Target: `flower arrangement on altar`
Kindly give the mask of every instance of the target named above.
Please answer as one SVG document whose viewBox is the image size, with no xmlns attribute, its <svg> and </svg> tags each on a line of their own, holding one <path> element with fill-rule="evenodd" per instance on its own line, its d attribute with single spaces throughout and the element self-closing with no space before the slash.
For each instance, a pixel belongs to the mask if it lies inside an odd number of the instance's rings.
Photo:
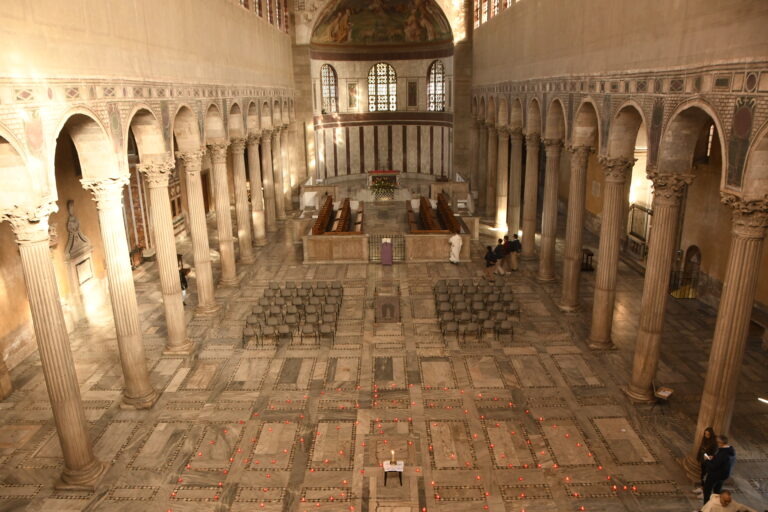
<svg viewBox="0 0 768 512">
<path fill-rule="evenodd" d="M 394 176 L 376 176 L 371 179 L 370 189 L 377 197 L 381 196 L 392 195 L 397 187 L 397 183 Z"/>
</svg>

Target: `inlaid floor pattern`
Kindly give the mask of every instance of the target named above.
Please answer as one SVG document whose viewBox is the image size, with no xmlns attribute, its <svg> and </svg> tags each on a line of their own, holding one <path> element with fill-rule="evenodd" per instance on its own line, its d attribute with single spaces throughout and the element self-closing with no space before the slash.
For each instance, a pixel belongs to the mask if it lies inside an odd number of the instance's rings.
<svg viewBox="0 0 768 512">
<path fill-rule="evenodd" d="M 504 281 L 523 309 L 512 338 L 458 341 L 440 335 L 432 289 L 438 279 L 480 277 L 480 264 L 325 265 L 301 265 L 298 248 L 276 237 L 268 247 L 257 249 L 257 265 L 239 266 L 240 286 L 216 291 L 223 310 L 214 318 L 193 318 L 188 306 L 189 334 L 200 346 L 196 360 L 161 356 L 164 331 L 156 269 L 150 264 L 136 273 L 151 379 L 163 396 L 151 411 L 125 411 L 118 407 L 122 379 L 111 324 L 79 328 L 72 336 L 79 379 L 96 454 L 111 467 L 96 493 L 58 492 L 51 486 L 61 469 L 61 454 L 37 357 L 31 357 L 13 373 L 18 390 L 0 405 L 0 510 L 61 511 L 67 510 L 148 511 L 368 511 L 391 512 L 444 511 L 689 511 L 698 505 L 677 460 L 687 451 L 693 431 L 715 317 L 713 312 L 694 302 L 671 300 L 659 381 L 676 389 L 671 407 L 630 406 L 620 390 L 629 376 L 643 278 L 621 266 L 615 332 L 616 352 L 591 352 L 585 344 L 594 276 L 585 275 L 582 297 L 586 307 L 577 315 L 563 315 L 556 308 L 559 286 L 536 284 L 531 263 Z M 245 320 L 270 280 L 341 280 L 344 290 L 335 341 L 323 340 L 319 345 L 294 343 L 241 345 Z M 766 390 L 768 357 L 752 342 L 747 351 L 732 435 L 740 458 L 734 483 L 738 498 L 758 508 L 768 495 L 768 410 L 756 401 L 757 392 Z M 402 323 L 374 325 L 373 296 L 377 283 L 394 281 L 399 285 Z M 392 477 L 385 486 L 381 464 L 392 452 L 406 464 L 402 486 Z M 478 262 L 481 245 L 472 248 Z"/>
</svg>

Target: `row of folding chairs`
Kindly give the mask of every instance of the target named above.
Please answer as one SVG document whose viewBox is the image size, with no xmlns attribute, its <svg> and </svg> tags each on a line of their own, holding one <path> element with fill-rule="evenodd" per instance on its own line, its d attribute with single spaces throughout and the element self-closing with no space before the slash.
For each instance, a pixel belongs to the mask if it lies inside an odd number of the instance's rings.
<svg viewBox="0 0 768 512">
<path fill-rule="evenodd" d="M 487 320 L 492 320 L 498 322 L 508 320 L 512 321 L 516 313 L 480 311 L 476 313 L 465 312 L 459 313 L 447 312 L 439 316 L 439 323 L 443 324 L 444 322 L 457 321 L 463 323 L 473 322 L 471 321 L 480 322 Z"/>
<path fill-rule="evenodd" d="M 312 305 L 317 306 L 325 304 L 331 304 L 340 305 L 342 301 L 342 296 L 322 296 L 293 297 L 273 296 L 271 297 L 261 297 L 258 301 L 258 305 L 264 307 L 276 306 L 281 307 L 292 305 L 298 308 L 303 308 L 308 305 Z"/>
<path fill-rule="evenodd" d="M 263 296 L 268 298 L 275 297 L 283 297 L 287 298 L 298 297 L 341 297 L 343 293 L 343 289 L 329 288 L 313 288 L 307 289 L 303 288 L 281 289 L 274 289 L 268 288 L 264 290 Z"/>
<path fill-rule="evenodd" d="M 436 306 L 437 313 L 439 317 L 443 317 L 446 313 L 452 313 L 457 315 L 466 312 L 477 314 L 481 312 L 496 313 L 503 313 L 514 314 L 520 317 L 520 307 L 519 303 L 512 302 L 508 303 L 504 302 L 499 302 L 487 303 L 476 301 L 469 303 L 462 301 L 458 301 L 454 303 L 448 302 L 439 302 Z"/>
<path fill-rule="evenodd" d="M 460 322 L 454 321 L 449 321 L 441 324 L 441 330 L 444 337 L 455 336 L 458 342 L 467 341 L 468 336 L 474 336 L 478 342 L 483 340 L 485 335 L 489 333 L 493 335 L 494 339 L 498 339 L 503 335 L 508 334 L 511 341 L 513 333 L 513 323 L 509 320 L 503 320 L 499 322 L 489 319 L 481 321 Z"/>
<path fill-rule="evenodd" d="M 268 285 L 267 289 L 275 290 L 282 289 L 305 289 L 309 290 L 314 289 L 344 289 L 340 281 L 304 281 L 300 282 L 296 281 L 287 281 L 281 286 L 279 282 L 271 281 Z"/>
<path fill-rule="evenodd" d="M 325 314 L 329 313 L 338 314 L 340 309 L 339 304 L 324 303 L 326 304 L 303 304 L 297 305 L 291 304 L 287 304 L 283 306 L 274 305 L 268 306 L 257 305 L 252 308 L 251 314 L 256 315 L 265 316 L 270 315 L 274 316 L 281 315 L 294 315 Z"/>
<path fill-rule="evenodd" d="M 437 294 L 435 297 L 436 302 L 479 301 L 488 303 L 499 302 L 505 302 L 510 303 L 514 301 L 514 294 L 511 292 L 504 292 L 500 293 L 492 293 L 486 294 L 482 293 L 468 294 L 455 294 L 445 293 Z"/>
<path fill-rule="evenodd" d="M 249 316 L 246 320 L 246 326 L 243 333 L 243 346 L 245 347 L 250 339 L 255 339 L 263 346 L 265 339 L 272 339 L 277 345 L 282 339 L 286 339 L 292 344 L 297 337 L 303 345 L 307 339 L 312 339 L 317 344 L 322 337 L 329 337 L 334 342 L 337 322 L 336 314 L 325 314 L 321 316 L 315 315 L 306 315 L 300 323 L 298 316 L 294 315 L 285 315 L 284 317 L 270 316 L 264 320 L 256 315 Z"/>
</svg>

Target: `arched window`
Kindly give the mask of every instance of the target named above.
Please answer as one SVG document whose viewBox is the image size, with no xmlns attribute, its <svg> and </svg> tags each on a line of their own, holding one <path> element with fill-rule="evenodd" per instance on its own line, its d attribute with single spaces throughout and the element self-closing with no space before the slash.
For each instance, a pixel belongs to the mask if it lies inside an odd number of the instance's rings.
<svg viewBox="0 0 768 512">
<path fill-rule="evenodd" d="M 338 96 L 337 75 L 334 68 L 328 64 L 324 64 L 321 68 L 321 83 L 322 105 L 322 110 L 323 114 L 332 114 L 338 112 Z"/>
<path fill-rule="evenodd" d="M 443 63 L 439 60 L 435 60 L 430 66 L 428 70 L 427 98 L 428 100 L 428 111 L 441 112 L 445 111 L 446 98 L 445 91 L 445 72 Z"/>
<path fill-rule="evenodd" d="M 386 63 L 377 63 L 370 69 L 368 77 L 369 111 L 373 112 L 382 111 L 396 111 L 396 74 L 394 68 L 390 65 Z"/>
</svg>

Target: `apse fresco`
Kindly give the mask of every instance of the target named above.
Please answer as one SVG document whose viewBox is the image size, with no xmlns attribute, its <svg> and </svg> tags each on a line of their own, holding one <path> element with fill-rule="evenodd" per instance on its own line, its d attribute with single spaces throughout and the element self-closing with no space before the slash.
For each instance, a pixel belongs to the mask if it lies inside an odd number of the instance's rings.
<svg viewBox="0 0 768 512">
<path fill-rule="evenodd" d="M 395 44 L 423 42 L 449 41 L 453 39 L 449 23 L 439 6 L 431 0 L 373 0 L 364 3 L 357 0 L 332 0 L 325 12 L 318 21 L 313 32 L 312 42 L 319 44 Z"/>
</svg>

